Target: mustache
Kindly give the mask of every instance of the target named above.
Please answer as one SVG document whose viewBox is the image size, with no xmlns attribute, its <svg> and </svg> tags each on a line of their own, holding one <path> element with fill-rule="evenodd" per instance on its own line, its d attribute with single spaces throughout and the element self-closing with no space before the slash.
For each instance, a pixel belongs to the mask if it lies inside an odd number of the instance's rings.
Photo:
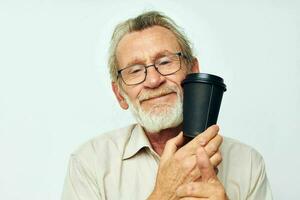
<svg viewBox="0 0 300 200">
<path fill-rule="evenodd" d="M 178 93 L 179 89 L 175 86 L 166 86 L 153 90 L 148 90 L 148 89 L 143 91 L 138 95 L 138 99 L 140 102 L 143 101 L 153 98 L 154 98 L 165 95 L 172 93 Z"/>
</svg>

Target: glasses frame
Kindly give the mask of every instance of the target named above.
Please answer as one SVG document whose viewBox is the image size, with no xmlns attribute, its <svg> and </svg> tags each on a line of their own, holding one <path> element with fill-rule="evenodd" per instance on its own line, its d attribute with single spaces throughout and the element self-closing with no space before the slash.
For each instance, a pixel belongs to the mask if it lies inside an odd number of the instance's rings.
<svg viewBox="0 0 300 200">
<path fill-rule="evenodd" d="M 124 68 L 117 71 L 118 75 L 117 73 L 117 80 L 120 76 L 122 80 L 125 84 L 126 85 L 130 86 L 135 85 L 141 84 L 142 83 L 146 80 L 147 74 L 147 69 L 150 67 L 154 67 L 157 72 L 161 75 L 163 76 L 167 76 L 173 74 L 177 72 L 181 69 L 181 59 L 180 59 L 181 57 L 185 58 L 184 54 L 181 52 L 177 52 L 172 54 L 173 55 L 177 55 L 179 58 L 179 66 L 178 70 L 177 70 L 174 72 L 167 74 L 163 74 L 160 72 L 155 64 L 155 61 L 153 64 L 147 65 L 144 66 L 144 71 L 145 75 L 143 80 L 137 83 L 131 84 L 126 83 L 122 76 L 121 72 L 126 69 L 131 67 L 133 66 L 129 66 Z"/>
</svg>

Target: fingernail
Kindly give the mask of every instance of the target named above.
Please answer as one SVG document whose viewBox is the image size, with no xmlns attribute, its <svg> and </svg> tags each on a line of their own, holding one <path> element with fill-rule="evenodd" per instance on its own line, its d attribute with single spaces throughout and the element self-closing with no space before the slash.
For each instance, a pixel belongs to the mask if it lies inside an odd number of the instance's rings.
<svg viewBox="0 0 300 200">
<path fill-rule="evenodd" d="M 215 125 L 217 131 L 219 131 L 220 127 L 217 125 Z"/>
</svg>

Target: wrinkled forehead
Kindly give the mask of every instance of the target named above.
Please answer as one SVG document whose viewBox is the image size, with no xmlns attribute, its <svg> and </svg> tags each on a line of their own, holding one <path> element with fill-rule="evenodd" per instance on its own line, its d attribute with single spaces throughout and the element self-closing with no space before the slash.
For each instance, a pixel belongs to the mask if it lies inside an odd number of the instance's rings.
<svg viewBox="0 0 300 200">
<path fill-rule="evenodd" d="M 135 62 L 141 62 L 145 63 L 150 62 L 159 55 L 164 54 L 162 53 L 167 52 L 174 53 L 180 51 L 180 46 L 174 33 L 167 29 L 163 27 L 159 26 L 153 26 L 155 27 L 148 28 L 141 31 L 137 31 L 130 33 L 126 34 L 120 41 L 117 47 L 116 51 L 116 55 L 118 62 L 119 68 L 126 66 L 130 63 Z"/>
</svg>

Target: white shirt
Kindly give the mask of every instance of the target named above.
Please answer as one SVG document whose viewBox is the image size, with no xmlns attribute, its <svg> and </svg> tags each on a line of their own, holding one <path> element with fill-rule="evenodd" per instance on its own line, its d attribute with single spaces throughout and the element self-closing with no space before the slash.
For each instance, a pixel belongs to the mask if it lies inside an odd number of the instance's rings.
<svg viewBox="0 0 300 200">
<path fill-rule="evenodd" d="M 103 134 L 82 145 L 78 150 L 74 152 L 71 156 L 62 196 L 62 200 L 145 200 L 153 190 L 160 159 L 158 155 L 152 148 L 141 126 L 136 124 L 117 130 Z M 219 170 L 218 177 L 223 184 L 230 200 L 272 200 L 271 190 L 266 175 L 264 161 L 260 154 L 252 148 L 237 141 L 229 138 L 224 137 L 223 143 L 220 148 L 223 160 L 218 167 Z"/>
</svg>

